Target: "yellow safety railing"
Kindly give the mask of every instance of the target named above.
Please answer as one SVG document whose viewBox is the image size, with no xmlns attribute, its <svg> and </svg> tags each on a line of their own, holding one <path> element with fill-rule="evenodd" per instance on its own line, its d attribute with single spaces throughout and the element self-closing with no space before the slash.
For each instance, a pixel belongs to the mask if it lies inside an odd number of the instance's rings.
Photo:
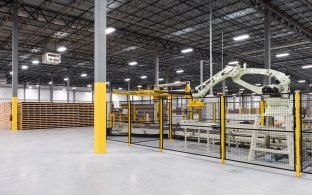
<svg viewBox="0 0 312 195">
<path fill-rule="evenodd" d="M 294 106 L 295 124 L 295 136 L 295 152 L 295 168 L 296 176 L 300 177 L 302 169 L 301 160 L 301 149 L 302 151 L 301 142 L 301 130 L 302 126 L 301 121 L 301 95 L 300 91 L 296 91 L 294 100 L 295 102 Z M 221 96 L 220 99 L 220 157 L 221 163 L 225 163 L 226 157 L 226 115 L 228 111 L 225 96 Z M 163 104 L 163 100 L 161 97 L 157 103 L 157 108 L 155 107 L 153 108 L 158 109 L 159 125 L 159 149 L 161 153 L 164 148 L 163 130 L 164 122 L 164 115 L 168 114 L 164 112 Z M 168 98 L 168 104 L 166 104 L 165 110 L 169 109 L 168 113 L 169 117 L 169 136 L 168 134 L 169 141 L 173 141 L 173 102 L 171 98 Z M 130 101 L 128 101 L 128 111 L 127 115 L 128 121 L 128 144 L 131 145 L 131 124 L 133 120 L 135 114 L 135 110 L 133 113 L 132 109 L 134 109 L 134 105 L 132 106 Z M 264 117 L 266 102 L 261 100 L 259 105 L 260 107 L 260 125 L 265 126 L 265 115 Z M 217 107 L 216 103 L 212 103 L 212 108 L 214 112 L 212 114 L 216 116 Z M 252 113 L 252 108 L 249 108 L 249 113 Z M 113 119 L 110 120 L 113 121 Z M 110 125 L 113 126 L 113 124 Z M 293 163 L 292 166 L 293 169 Z"/>
</svg>

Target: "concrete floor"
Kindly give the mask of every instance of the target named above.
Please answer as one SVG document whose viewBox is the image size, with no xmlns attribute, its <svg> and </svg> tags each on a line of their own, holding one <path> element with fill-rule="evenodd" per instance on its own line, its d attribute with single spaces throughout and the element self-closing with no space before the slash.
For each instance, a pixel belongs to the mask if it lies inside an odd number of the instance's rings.
<svg viewBox="0 0 312 195">
<path fill-rule="evenodd" d="M 0 131 L 0 194 L 7 195 L 21 194 L 26 195 L 78 195 L 145 194 L 201 194 L 218 195 L 222 194 L 257 195 L 271 195 L 276 194 L 291 195 L 295 194 L 312 195 L 312 175 L 304 175 L 300 178 L 296 178 L 293 172 L 283 171 L 248 165 L 228 162 L 224 165 L 211 158 L 202 157 L 166 151 L 161 154 L 158 150 L 136 146 L 128 147 L 126 144 L 108 141 L 108 153 L 104 155 L 93 155 L 92 141 L 93 141 L 92 128 L 78 128 L 76 129 L 38 130 L 28 131 L 22 131 L 15 133 L 3 130 Z"/>
</svg>

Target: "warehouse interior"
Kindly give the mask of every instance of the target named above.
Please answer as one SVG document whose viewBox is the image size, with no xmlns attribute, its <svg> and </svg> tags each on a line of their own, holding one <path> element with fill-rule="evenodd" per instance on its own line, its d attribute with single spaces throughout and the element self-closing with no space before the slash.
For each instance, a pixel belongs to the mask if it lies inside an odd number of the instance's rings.
<svg viewBox="0 0 312 195">
<path fill-rule="evenodd" d="M 312 55 L 312 2 L 305 0 L 148 0 L 0 0 L 0 153 L 1 169 L 0 194 L 93 194 L 249 194 L 311 194 L 308 184 L 312 181 Z"/>
</svg>

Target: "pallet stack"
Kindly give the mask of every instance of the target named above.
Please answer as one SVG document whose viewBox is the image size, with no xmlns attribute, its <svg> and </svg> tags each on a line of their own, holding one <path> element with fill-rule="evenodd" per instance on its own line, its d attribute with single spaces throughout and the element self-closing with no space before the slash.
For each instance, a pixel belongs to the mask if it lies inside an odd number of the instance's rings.
<svg viewBox="0 0 312 195">
<path fill-rule="evenodd" d="M 93 126 L 93 104 L 89 103 L 57 103 L 35 102 L 21 102 L 18 106 L 18 130 L 42 129 L 59 128 L 82 127 Z"/>
<path fill-rule="evenodd" d="M 0 103 L 0 129 L 11 129 L 11 103 L 9 102 L 4 102 Z"/>
</svg>

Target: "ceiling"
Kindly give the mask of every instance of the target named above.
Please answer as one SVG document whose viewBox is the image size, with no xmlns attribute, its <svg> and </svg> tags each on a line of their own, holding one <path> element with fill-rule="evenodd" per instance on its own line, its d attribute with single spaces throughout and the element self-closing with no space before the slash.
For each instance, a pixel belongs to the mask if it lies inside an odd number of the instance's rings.
<svg viewBox="0 0 312 195">
<path fill-rule="evenodd" d="M 209 17 L 210 1 L 204 0 L 108 0 L 107 13 L 107 27 L 114 27 L 116 31 L 107 35 L 107 78 L 113 88 L 127 87 L 126 78 L 131 78 L 131 89 L 139 85 L 153 85 L 155 74 L 154 70 L 156 56 L 159 56 L 160 68 L 160 77 L 168 82 L 181 81 L 190 81 L 193 86 L 199 84 L 199 60 L 209 61 Z M 264 67 L 264 6 L 268 6 L 271 11 L 271 50 L 272 68 L 286 73 L 292 80 L 292 89 L 306 90 L 312 79 L 311 69 L 303 70 L 301 66 L 312 64 L 312 3 L 308 0 L 213 0 L 212 5 L 213 72 L 215 73 L 230 61 L 237 60 L 241 63 L 247 63 L 248 67 Z M 93 83 L 94 58 L 94 0 L 20 0 L 19 15 L 19 83 L 36 84 L 40 82 L 47 85 L 53 75 L 55 85 L 66 85 L 64 78 L 69 75 L 71 86 L 86 86 Z M 11 83 L 11 72 L 12 1 L 1 0 L 0 8 L 0 79 L 4 79 L 7 83 Z M 41 59 L 42 54 L 48 51 L 55 52 L 58 46 L 64 46 L 68 48 L 62 55 L 62 63 L 58 65 L 32 64 L 33 59 Z M 234 41 L 233 37 L 247 33 L 251 38 L 238 42 Z M 255 84 L 263 80 L 259 77 L 247 77 L 248 81 Z M 205 78 L 209 78 L 209 63 L 205 61 L 204 72 Z M 182 55 L 181 50 L 189 47 L 193 48 L 194 52 Z M 227 85 L 233 93 L 239 89 L 229 81 Z M 288 52 L 290 56 L 277 59 L 276 54 Z M 137 61 L 139 65 L 133 66 L 127 65 L 132 61 Z M 303 84 L 297 83 L 300 78 L 308 81 Z M 185 73 L 179 74 L 175 73 L 179 69 L 183 69 Z M 27 70 L 21 70 L 22 65 L 30 66 Z M 87 77 L 81 78 L 81 73 L 87 73 Z M 141 75 L 146 75 L 147 79 L 141 80 Z M 220 92 L 220 85 L 214 89 Z"/>
</svg>

